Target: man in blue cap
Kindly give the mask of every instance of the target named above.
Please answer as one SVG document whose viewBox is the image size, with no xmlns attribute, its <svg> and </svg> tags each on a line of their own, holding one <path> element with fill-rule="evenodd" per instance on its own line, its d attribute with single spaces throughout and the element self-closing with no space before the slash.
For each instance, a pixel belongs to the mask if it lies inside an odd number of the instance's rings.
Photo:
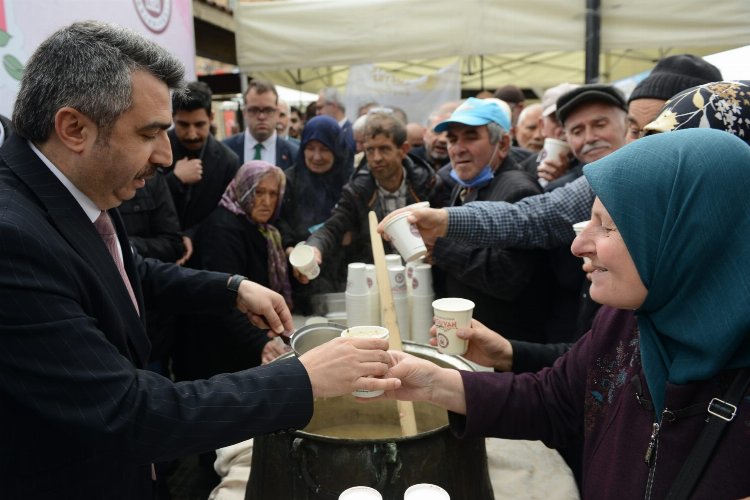
<svg viewBox="0 0 750 500">
<path fill-rule="evenodd" d="M 432 263 L 444 276 L 444 290 L 436 290 L 439 295 L 463 297 L 475 302 L 474 317 L 497 331 L 525 340 L 544 341 L 547 316 L 544 310 L 545 300 L 538 300 L 549 292 L 542 253 L 537 251 L 514 251 L 438 238 L 431 250 Z M 447 133 L 448 146 L 450 177 L 457 183 L 451 194 L 451 207 L 474 201 L 503 201 L 514 202 L 528 196 L 540 193 L 541 189 L 532 176 L 521 170 L 510 154 L 510 117 L 497 101 L 468 98 L 448 119 L 437 124 L 433 130 Z"/>
</svg>

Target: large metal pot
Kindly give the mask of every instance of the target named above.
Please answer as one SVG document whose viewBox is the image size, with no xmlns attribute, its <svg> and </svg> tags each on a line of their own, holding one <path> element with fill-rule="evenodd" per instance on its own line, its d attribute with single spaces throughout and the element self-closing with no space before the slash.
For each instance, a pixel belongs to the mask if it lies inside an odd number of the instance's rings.
<svg viewBox="0 0 750 500">
<path fill-rule="evenodd" d="M 446 411 L 427 403 L 415 403 L 418 435 L 401 438 L 395 401 L 377 401 L 365 404 L 357 403 L 350 395 L 336 398 L 316 400 L 313 418 L 305 429 L 258 437 L 254 441 L 251 470 L 245 500 L 336 500 L 342 491 L 358 484 L 378 489 L 384 500 L 401 500 L 406 489 L 412 484 L 429 483 L 441 486 L 455 499 L 492 500 L 493 496 L 487 466 L 484 438 L 458 440 L 449 431 Z M 446 367 L 468 370 L 473 368 L 461 358 L 440 354 L 432 347 L 405 341 L 403 350 Z M 377 426 L 377 437 L 353 437 L 352 433 L 369 424 Z M 307 330 L 297 332 L 315 331 L 314 335 L 325 337 L 316 324 Z M 329 332 L 331 338 L 338 335 L 335 328 Z"/>
</svg>

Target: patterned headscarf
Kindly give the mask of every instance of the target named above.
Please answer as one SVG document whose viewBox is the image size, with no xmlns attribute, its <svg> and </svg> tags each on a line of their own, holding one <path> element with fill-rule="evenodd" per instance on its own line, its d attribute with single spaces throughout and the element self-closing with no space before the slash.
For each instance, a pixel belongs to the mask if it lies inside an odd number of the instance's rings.
<svg viewBox="0 0 750 500">
<path fill-rule="evenodd" d="M 634 142 L 583 168 L 586 178 L 614 221 L 636 266 L 640 278 L 648 291 L 645 301 L 636 312 L 640 333 L 640 346 L 644 371 L 658 416 L 664 409 L 665 383 L 683 384 L 712 378 L 721 370 L 750 366 L 750 247 L 747 240 L 750 233 L 750 216 L 745 208 L 750 187 L 750 147 L 735 136 L 718 130 L 696 128 L 651 136 Z"/>
<path fill-rule="evenodd" d="M 219 205 L 235 214 L 244 216 L 252 223 L 257 225 L 258 229 L 267 241 L 268 259 L 268 268 L 270 288 L 284 296 L 288 305 L 292 307 L 292 296 L 285 253 L 281 240 L 281 236 L 277 228 L 270 224 L 278 217 L 283 199 L 286 177 L 281 169 L 267 162 L 256 160 L 252 160 L 242 165 L 233 179 L 229 184 L 221 198 Z M 279 194 L 277 204 L 270 220 L 264 224 L 259 224 L 251 218 L 251 214 L 257 186 L 267 176 L 274 176 L 279 182 Z"/>
<path fill-rule="evenodd" d="M 732 133 L 750 144 L 750 81 L 723 81 L 704 84 L 680 92 L 667 101 L 656 119 L 643 128 L 647 133 L 662 132 L 691 128 L 713 128 Z"/>
</svg>

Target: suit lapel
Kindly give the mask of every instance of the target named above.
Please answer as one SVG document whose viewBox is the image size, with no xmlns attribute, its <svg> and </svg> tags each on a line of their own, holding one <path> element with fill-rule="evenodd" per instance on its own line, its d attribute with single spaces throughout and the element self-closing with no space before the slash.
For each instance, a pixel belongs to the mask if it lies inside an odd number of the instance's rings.
<svg viewBox="0 0 750 500">
<path fill-rule="evenodd" d="M 96 229 L 76 200 L 55 176 L 28 146 L 26 140 L 14 135 L 2 151 L 2 156 L 9 168 L 37 197 L 40 205 L 46 210 L 51 223 L 74 250 L 85 260 L 101 279 L 103 286 L 109 290 L 126 325 L 129 344 L 138 359 L 134 360 L 140 367 L 144 365 L 148 357 L 150 345 L 141 320 L 133 307 L 130 297 L 110 253 Z M 115 222 L 123 253 L 125 267 L 142 311 L 141 288 L 122 223 L 116 211 L 112 210 L 110 214 Z"/>
</svg>

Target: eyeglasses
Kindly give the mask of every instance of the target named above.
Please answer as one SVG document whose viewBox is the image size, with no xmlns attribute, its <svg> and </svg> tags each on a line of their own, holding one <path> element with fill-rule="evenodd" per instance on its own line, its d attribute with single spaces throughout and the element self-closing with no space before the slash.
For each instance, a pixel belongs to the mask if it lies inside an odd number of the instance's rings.
<svg viewBox="0 0 750 500">
<path fill-rule="evenodd" d="M 277 109 L 272 107 L 258 108 L 260 107 L 247 107 L 246 112 L 251 116 L 257 116 L 261 114 L 268 116 L 272 116 L 277 113 Z"/>
</svg>

